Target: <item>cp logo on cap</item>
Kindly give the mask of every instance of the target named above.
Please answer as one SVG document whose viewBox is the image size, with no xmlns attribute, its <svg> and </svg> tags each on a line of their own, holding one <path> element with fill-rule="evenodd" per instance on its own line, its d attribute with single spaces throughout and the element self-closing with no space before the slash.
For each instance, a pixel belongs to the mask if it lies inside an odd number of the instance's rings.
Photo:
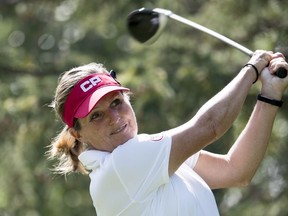
<svg viewBox="0 0 288 216">
<path fill-rule="evenodd" d="M 80 87 L 81 88 L 83 92 L 87 92 L 89 90 L 94 86 L 98 86 L 96 85 L 101 82 L 101 79 L 97 76 L 95 77 L 93 77 L 86 81 L 81 84 Z"/>
</svg>

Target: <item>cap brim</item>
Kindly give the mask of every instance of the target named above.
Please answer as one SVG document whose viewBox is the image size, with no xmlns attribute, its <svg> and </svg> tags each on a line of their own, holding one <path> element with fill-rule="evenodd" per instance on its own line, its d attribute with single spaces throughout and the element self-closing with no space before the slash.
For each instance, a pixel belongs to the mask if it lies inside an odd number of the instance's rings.
<svg viewBox="0 0 288 216">
<path fill-rule="evenodd" d="M 124 87 L 118 86 L 106 86 L 99 89 L 98 89 L 86 98 L 82 104 L 79 107 L 76 112 L 74 116 L 74 118 L 83 118 L 87 116 L 95 106 L 101 99 L 103 97 L 109 93 L 111 92 L 118 91 L 129 91 L 129 89 Z"/>
</svg>

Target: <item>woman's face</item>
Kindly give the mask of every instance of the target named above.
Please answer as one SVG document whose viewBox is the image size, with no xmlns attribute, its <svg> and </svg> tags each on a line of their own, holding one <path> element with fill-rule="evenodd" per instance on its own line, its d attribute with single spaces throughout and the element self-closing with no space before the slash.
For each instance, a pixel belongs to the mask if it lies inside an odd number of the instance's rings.
<svg viewBox="0 0 288 216">
<path fill-rule="evenodd" d="M 81 128 L 78 132 L 78 138 L 80 141 L 89 145 L 93 148 L 104 151 L 112 152 L 115 148 L 137 135 L 138 129 L 135 114 L 132 108 L 128 98 L 118 91 L 109 93 L 100 100 L 89 114 L 84 118 L 78 119 L 81 126 Z"/>
</svg>

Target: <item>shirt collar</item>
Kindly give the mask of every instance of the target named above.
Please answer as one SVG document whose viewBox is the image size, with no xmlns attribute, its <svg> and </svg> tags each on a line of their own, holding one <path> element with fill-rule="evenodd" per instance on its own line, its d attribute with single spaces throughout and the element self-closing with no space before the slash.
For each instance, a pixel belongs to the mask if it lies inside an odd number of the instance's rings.
<svg viewBox="0 0 288 216">
<path fill-rule="evenodd" d="M 100 166 L 105 160 L 105 158 L 111 153 L 95 150 L 89 150 L 81 153 L 78 157 L 78 158 L 82 164 L 83 164 L 86 169 L 90 170 L 94 170 L 100 167 Z"/>
</svg>

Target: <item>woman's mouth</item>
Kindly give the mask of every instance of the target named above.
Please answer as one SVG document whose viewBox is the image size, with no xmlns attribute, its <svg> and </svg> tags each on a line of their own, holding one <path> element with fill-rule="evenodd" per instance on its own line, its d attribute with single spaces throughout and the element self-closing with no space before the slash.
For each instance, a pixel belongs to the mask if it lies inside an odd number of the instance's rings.
<svg viewBox="0 0 288 216">
<path fill-rule="evenodd" d="M 123 125 L 116 130 L 111 133 L 111 135 L 114 135 L 120 133 L 126 129 L 127 125 L 128 124 L 125 124 Z"/>
</svg>

